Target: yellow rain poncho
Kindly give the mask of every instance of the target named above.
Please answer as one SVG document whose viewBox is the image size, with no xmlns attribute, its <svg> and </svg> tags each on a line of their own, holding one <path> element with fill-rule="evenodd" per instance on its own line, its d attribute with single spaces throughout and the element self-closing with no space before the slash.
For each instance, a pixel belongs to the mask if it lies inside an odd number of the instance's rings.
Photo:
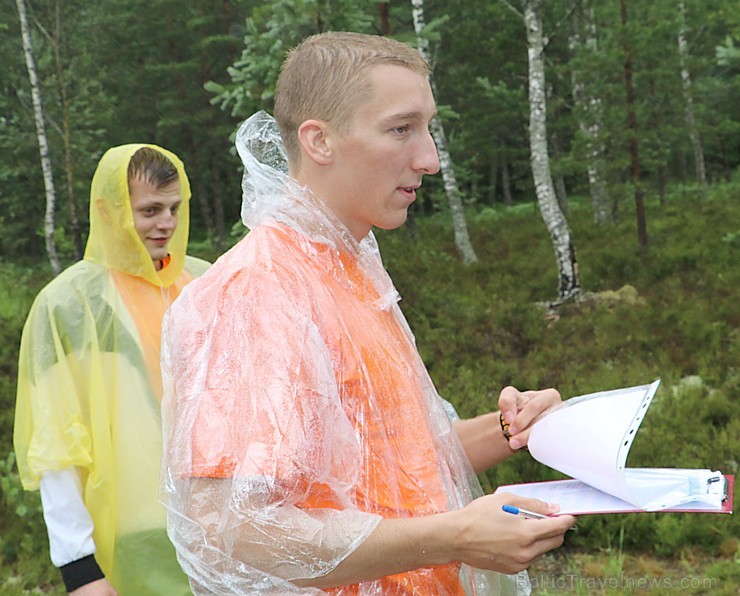
<svg viewBox="0 0 740 596">
<path fill-rule="evenodd" d="M 127 179 L 129 159 L 142 145 L 115 146 L 102 157 L 91 183 L 90 232 L 84 259 L 68 268 L 40 292 L 30 311 L 21 339 L 14 435 L 14 444 L 21 480 L 26 490 L 37 490 L 44 472 L 76 468 L 81 478 L 84 501 L 94 523 L 95 558 L 109 581 L 123 594 L 183 594 L 188 584 L 179 568 L 165 532 L 166 517 L 157 496 L 161 451 L 161 380 L 159 362 L 161 320 L 165 312 L 187 283 L 205 271 L 210 264 L 186 255 L 189 224 L 190 187 L 182 163 L 175 155 L 159 147 L 147 145 L 165 154 L 176 165 L 179 175 L 181 201 L 177 228 L 169 244 L 170 262 L 159 272 L 134 228 Z"/>
<path fill-rule="evenodd" d="M 162 351 L 163 358 L 165 450 L 162 497 L 169 511 L 169 533 L 196 594 L 261 594 L 322 593 L 316 589 L 298 587 L 289 580 L 324 576 L 353 552 L 373 531 L 381 519 L 430 515 L 463 507 L 482 492 L 449 418 L 445 403 L 435 391 L 397 302 L 399 297 L 382 264 L 372 233 L 359 244 L 316 197 L 280 172 L 286 168 L 274 120 L 260 112 L 244 123 L 237 136 L 237 147 L 245 165 L 243 219 L 252 231 L 184 292 L 164 319 Z M 510 594 L 528 586 L 526 573 L 516 578 L 451 564 L 407 572 L 330 591 L 341 594 L 417 594 L 421 595 Z"/>
</svg>

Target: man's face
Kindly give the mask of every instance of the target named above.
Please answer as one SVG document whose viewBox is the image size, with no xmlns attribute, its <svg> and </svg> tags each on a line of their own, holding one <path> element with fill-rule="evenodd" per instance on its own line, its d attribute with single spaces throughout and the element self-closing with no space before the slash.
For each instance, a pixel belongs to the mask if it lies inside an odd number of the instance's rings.
<svg viewBox="0 0 740 596">
<path fill-rule="evenodd" d="M 351 121 L 349 133 L 332 137 L 332 174 L 334 182 L 330 197 L 324 197 L 337 216 L 358 240 L 366 236 L 373 225 L 383 229 L 394 229 L 405 223 L 408 208 L 416 197 L 416 191 L 421 184 L 423 175 L 438 173 L 439 159 L 428 127 L 436 112 L 434 99 L 427 78 L 401 66 L 383 65 L 372 68 L 369 74 L 374 91 L 367 100 L 358 106 Z"/>
<path fill-rule="evenodd" d="M 158 269 L 163 259 L 167 256 L 169 242 L 177 227 L 178 219 L 178 210 L 181 203 L 179 181 L 175 180 L 166 186 L 159 188 L 139 177 L 129 180 L 129 188 L 134 227 L 138 235 Z"/>
</svg>

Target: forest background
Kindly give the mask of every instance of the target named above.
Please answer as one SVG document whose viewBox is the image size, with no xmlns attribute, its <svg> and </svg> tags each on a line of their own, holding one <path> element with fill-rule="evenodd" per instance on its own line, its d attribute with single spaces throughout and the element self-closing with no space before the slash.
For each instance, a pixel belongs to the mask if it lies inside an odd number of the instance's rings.
<svg viewBox="0 0 740 596">
<path fill-rule="evenodd" d="M 402 305 L 436 385 L 467 416 L 493 408 L 499 388 L 510 383 L 523 388 L 556 386 L 564 396 L 664 380 L 630 454 L 631 467 L 708 467 L 736 475 L 740 440 L 739 404 L 740 164 L 740 3 L 722 0 L 465 0 L 389 2 L 362 0 L 275 0 L 269 3 L 237 0 L 0 0 L 0 372 L 0 593 L 63 593 L 57 571 L 51 567 L 37 494 L 22 492 L 11 448 L 19 334 L 34 295 L 57 271 L 81 257 L 86 237 L 89 181 L 100 157 L 107 147 L 128 142 L 152 142 L 171 149 L 184 160 L 193 189 L 190 253 L 213 260 L 245 233 L 239 221 L 241 169 L 231 143 L 237 124 L 259 108 L 271 111 L 274 82 L 285 51 L 308 34 L 331 29 L 389 35 L 418 46 L 431 60 L 439 114 L 434 131 L 445 171 L 426 182 L 403 230 L 377 233 L 385 262 L 403 297 Z M 561 549 L 539 561 L 531 570 L 535 592 L 623 593 L 651 591 L 736 594 L 740 583 L 736 516 L 666 514 L 585 517 Z M 502 483 L 562 477 L 521 454 L 480 478 L 487 491 Z M 25 12 L 39 101 L 34 101 L 19 16 Z M 38 133 L 48 142 L 46 168 L 41 167 Z"/>
</svg>

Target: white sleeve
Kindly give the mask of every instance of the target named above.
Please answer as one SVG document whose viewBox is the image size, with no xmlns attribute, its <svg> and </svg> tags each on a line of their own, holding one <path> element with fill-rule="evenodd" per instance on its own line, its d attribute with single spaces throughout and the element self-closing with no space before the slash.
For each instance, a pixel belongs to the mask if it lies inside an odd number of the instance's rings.
<svg viewBox="0 0 740 596">
<path fill-rule="evenodd" d="M 57 568 L 95 553 L 95 545 L 92 537 L 94 526 L 92 519 L 83 501 L 81 481 L 75 468 L 71 467 L 64 470 L 44 472 L 40 482 L 40 491 L 43 513 L 49 538 L 51 561 Z"/>
</svg>

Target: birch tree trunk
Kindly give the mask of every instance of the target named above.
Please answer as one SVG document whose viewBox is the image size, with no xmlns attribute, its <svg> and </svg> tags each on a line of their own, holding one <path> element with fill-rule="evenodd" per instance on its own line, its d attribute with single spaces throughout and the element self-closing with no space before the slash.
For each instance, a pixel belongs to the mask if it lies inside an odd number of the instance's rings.
<svg viewBox="0 0 740 596">
<path fill-rule="evenodd" d="M 46 197 L 46 208 L 44 224 L 45 242 L 48 257 L 54 274 L 57 275 L 61 272 L 61 268 L 54 239 L 55 191 L 51 163 L 45 126 L 43 109 L 35 64 L 32 52 L 31 39 L 28 23 L 26 8 L 24 0 L 16 0 L 20 23 L 24 53 L 32 91 L 32 97 L 36 126 Z"/>
<path fill-rule="evenodd" d="M 595 224 L 600 225 L 611 225 L 614 221 L 613 213 L 606 182 L 605 149 L 601 133 L 603 126 L 603 110 L 601 99 L 584 82 L 584 74 L 574 67 L 571 72 L 572 93 L 579 114 L 578 121 L 579 129 L 587 140 L 586 159 L 586 166 Z M 586 0 L 579 11 L 574 9 L 574 14 L 583 14 L 583 38 L 581 31 L 581 23 L 577 17 L 573 20 L 572 34 L 569 39 L 569 45 L 573 56 L 581 53 L 584 49 L 590 53 L 598 51 L 598 47 L 594 12 L 590 1 Z"/>
<path fill-rule="evenodd" d="M 444 129 L 439 119 L 435 117 L 431 124 L 431 132 L 436 144 L 445 190 L 451 210 L 454 232 L 455 244 L 465 264 L 476 263 L 478 259 L 471 243 L 465 218 L 463 205 L 452 162 L 449 152 Z M 423 58 L 431 65 L 428 42 L 422 35 L 425 24 L 423 8 L 423 0 L 412 0 L 412 13 L 417 41 L 418 49 Z M 433 79 L 430 74 L 429 81 L 435 96 L 436 91 Z"/>
<path fill-rule="evenodd" d="M 522 2 L 524 22 L 527 33 L 529 76 L 530 122 L 529 127 L 532 171 L 538 203 L 542 217 L 550 235 L 556 257 L 559 275 L 558 299 L 555 304 L 562 303 L 579 295 L 581 288 L 577 261 L 566 219 L 557 201 L 550 166 L 547 139 L 545 73 L 544 56 L 544 40 L 541 17 L 542 0 L 527 0 Z"/>
<path fill-rule="evenodd" d="M 687 66 L 689 51 L 686 37 L 687 29 L 685 15 L 685 2 L 681 0 L 678 3 L 681 24 L 678 35 L 678 45 L 682 85 L 685 104 L 685 115 L 694 156 L 696 178 L 702 197 L 706 199 L 706 178 L 704 152 L 700 136 L 696 125 L 694 113 L 692 93 L 692 80 Z"/>
</svg>

